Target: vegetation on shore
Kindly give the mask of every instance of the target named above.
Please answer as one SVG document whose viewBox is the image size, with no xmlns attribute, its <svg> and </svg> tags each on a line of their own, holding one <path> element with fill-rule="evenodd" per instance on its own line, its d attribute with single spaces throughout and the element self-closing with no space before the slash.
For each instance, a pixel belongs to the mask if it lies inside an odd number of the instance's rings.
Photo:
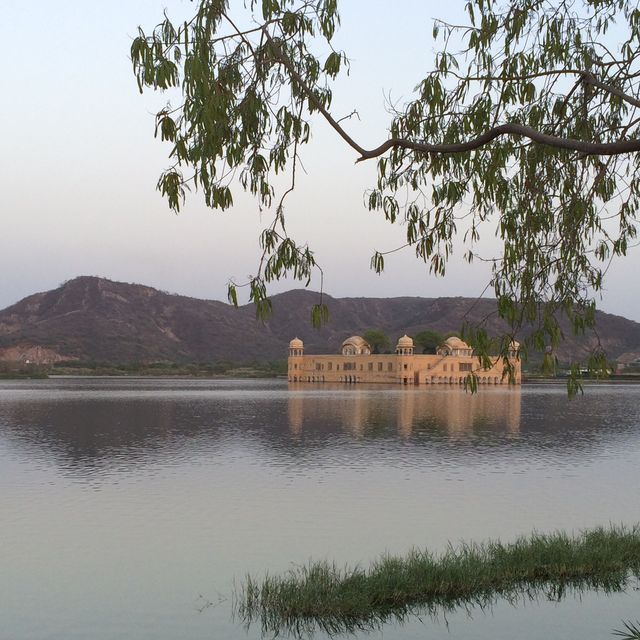
<svg viewBox="0 0 640 640">
<path fill-rule="evenodd" d="M 616 592 L 624 590 L 632 576 L 640 577 L 640 527 L 612 527 L 585 531 L 574 536 L 561 532 L 546 534 L 535 533 L 509 544 L 492 541 L 451 546 L 441 555 L 415 550 L 405 557 L 383 556 L 366 569 L 360 567 L 340 568 L 328 562 L 313 562 L 293 569 L 281 576 L 247 577 L 235 596 L 235 614 L 248 625 L 260 622 L 263 632 L 276 635 L 286 632 L 299 636 L 310 634 L 319 629 L 332 634 L 379 628 L 386 621 L 401 621 L 411 614 L 426 613 L 433 616 L 461 607 L 488 606 L 501 597 L 513 602 L 523 598 L 532 599 L 542 595 L 552 599 L 560 599 L 568 592 L 588 590 Z"/>
<path fill-rule="evenodd" d="M 12 363 L 0 361 L 0 380 L 29 379 L 45 379 L 48 377 L 46 368 L 39 365 L 27 363 Z"/>
<path fill-rule="evenodd" d="M 223 377 L 246 378 L 268 378 L 286 374 L 287 370 L 286 360 L 278 361 L 256 362 L 241 364 L 226 361 L 207 363 L 177 363 L 167 362 L 145 363 L 115 363 L 88 361 L 86 362 L 72 361 L 57 363 L 49 369 L 49 375 L 85 375 L 108 376 L 143 376 L 196 377 L 208 378 Z"/>
<path fill-rule="evenodd" d="M 0 362 L 0 380 L 29 379 L 46 379 L 52 376 L 70 375 L 75 376 L 136 376 L 216 378 L 221 377 L 246 378 L 271 378 L 287 374 L 287 361 L 254 362 L 247 364 L 240 364 L 227 361 L 208 363 L 174 363 L 168 362 L 146 363 L 117 363 L 86 361 L 67 361 L 48 365 L 43 365 Z"/>
</svg>

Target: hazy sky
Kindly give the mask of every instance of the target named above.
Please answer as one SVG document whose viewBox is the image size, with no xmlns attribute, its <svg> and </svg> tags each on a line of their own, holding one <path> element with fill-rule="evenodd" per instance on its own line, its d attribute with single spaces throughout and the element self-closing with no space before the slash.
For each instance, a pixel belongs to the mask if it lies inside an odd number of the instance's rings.
<svg viewBox="0 0 640 640">
<path fill-rule="evenodd" d="M 3 227 L 0 239 L 0 309 L 29 294 L 52 288 L 77 275 L 97 275 L 203 298 L 225 299 L 228 278 L 242 280 L 257 269 L 259 233 L 269 216 L 261 216 L 254 201 L 236 193 L 236 206 L 227 214 L 208 210 L 198 194 L 191 195 L 182 214 L 173 215 L 154 187 L 161 170 L 167 166 L 168 146 L 153 139 L 154 113 L 167 99 L 160 95 L 138 94 L 127 50 L 139 24 L 148 28 L 159 22 L 166 7 L 170 16 L 185 16 L 195 5 L 184 0 L 113 0 L 109 2 L 61 1 L 3 2 L 0 29 L 3 45 L 2 82 L 5 89 L 0 107 L 4 135 L 0 165 Z M 316 120 L 313 142 L 302 152 L 307 175 L 300 175 L 298 189 L 287 205 L 288 230 L 299 241 L 309 241 L 325 271 L 325 290 L 334 296 L 481 295 L 489 272 L 477 264 L 465 264 L 460 250 L 451 260 L 446 278 L 435 278 L 409 251 L 389 257 L 385 273 L 378 277 L 368 267 L 373 249 L 387 250 L 402 244 L 404 229 L 387 224 L 379 214 L 366 211 L 362 193 L 375 182 L 375 164 L 354 165 L 355 155 L 323 122 Z M 336 40 L 352 60 L 351 75 L 336 86 L 333 110 L 338 117 L 357 109 L 361 117 L 348 125 L 355 138 L 368 147 L 385 140 L 389 117 L 385 110 L 386 94 L 402 102 L 432 63 L 432 18 L 459 19 L 465 2 L 446 3 L 423 0 L 341 0 L 342 26 Z M 610 270 L 601 309 L 640 321 L 640 297 L 629 295 L 629 279 L 636 275 L 640 255 L 637 250 Z M 272 287 L 275 292 L 301 285 L 287 281 Z M 486 240 L 486 253 L 491 253 L 491 240 Z"/>
</svg>

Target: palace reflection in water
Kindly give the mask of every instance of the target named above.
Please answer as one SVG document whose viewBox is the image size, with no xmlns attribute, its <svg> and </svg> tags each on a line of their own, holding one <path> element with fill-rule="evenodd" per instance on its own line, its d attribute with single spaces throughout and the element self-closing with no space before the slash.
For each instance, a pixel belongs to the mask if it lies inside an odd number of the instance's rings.
<svg viewBox="0 0 640 640">
<path fill-rule="evenodd" d="M 346 385 L 324 383 L 320 386 L 272 381 L 182 381 L 137 379 L 92 381 L 58 380 L 0 386 L 0 446 L 31 457 L 51 462 L 72 473 L 91 474 L 95 480 L 100 473 L 172 461 L 234 445 L 248 451 L 262 446 L 294 465 L 315 464 L 319 449 L 343 457 L 362 453 L 351 449 L 348 437 L 377 449 L 383 439 L 389 448 L 396 441 L 411 440 L 425 450 L 423 456 L 434 456 L 433 443 L 445 440 L 453 446 L 446 455 L 509 456 L 519 449 L 563 458 L 609 447 L 612 439 L 636 438 L 638 427 L 637 388 L 589 388 L 584 397 L 569 402 L 564 387 L 485 386 L 473 395 L 456 386 Z"/>
<path fill-rule="evenodd" d="M 319 420 L 340 423 L 354 435 L 365 436 L 367 431 L 382 428 L 396 430 L 398 435 L 404 438 L 410 437 L 415 429 L 430 427 L 443 430 L 453 437 L 464 436 L 478 427 L 488 427 L 507 434 L 516 434 L 520 432 L 521 410 L 521 390 L 520 386 L 498 390 L 482 390 L 474 395 L 458 388 L 446 388 L 442 390 L 388 387 L 384 394 L 379 384 L 372 388 L 361 387 L 345 393 L 342 386 L 324 385 L 322 391 L 308 392 L 308 385 L 289 383 L 288 413 L 289 425 L 292 433 L 300 434 L 307 424 L 317 424 Z M 327 402 L 327 394 L 336 394 Z"/>
</svg>

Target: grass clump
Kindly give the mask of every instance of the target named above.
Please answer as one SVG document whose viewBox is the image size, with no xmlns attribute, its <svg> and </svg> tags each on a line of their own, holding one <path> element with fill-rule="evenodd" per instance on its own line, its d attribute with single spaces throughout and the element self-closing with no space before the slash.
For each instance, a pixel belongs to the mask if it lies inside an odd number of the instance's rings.
<svg viewBox="0 0 640 640">
<path fill-rule="evenodd" d="M 320 629 L 332 634 L 375 628 L 392 619 L 401 620 L 412 613 L 425 612 L 434 615 L 462 606 L 487 606 L 500 597 L 513 601 L 521 597 L 534 598 L 542 594 L 558 600 L 569 590 L 595 589 L 610 592 L 623 590 L 631 576 L 640 576 L 640 527 L 599 528 L 586 531 L 574 536 L 561 532 L 546 534 L 534 533 L 506 545 L 498 541 L 452 545 L 440 555 L 414 550 L 405 557 L 383 556 L 368 567 L 340 568 L 328 562 L 314 562 L 293 569 L 281 576 L 266 576 L 260 580 L 249 575 L 235 597 L 235 612 L 247 625 L 260 621 L 263 632 L 276 634 L 286 631 L 295 635 L 306 635 Z"/>
<path fill-rule="evenodd" d="M 639 620 L 634 623 L 630 621 L 623 621 L 623 629 L 615 630 L 613 631 L 613 635 L 623 639 L 624 640 L 640 640 L 640 624 Z"/>
</svg>

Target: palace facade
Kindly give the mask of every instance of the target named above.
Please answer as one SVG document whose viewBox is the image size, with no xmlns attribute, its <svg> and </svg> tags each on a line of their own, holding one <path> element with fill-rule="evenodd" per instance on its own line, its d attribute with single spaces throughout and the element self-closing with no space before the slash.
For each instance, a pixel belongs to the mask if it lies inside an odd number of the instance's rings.
<svg viewBox="0 0 640 640">
<path fill-rule="evenodd" d="M 483 368 L 469 346 L 458 337 L 450 337 L 439 346 L 436 354 L 415 354 L 413 339 L 404 334 L 398 341 L 394 354 L 373 354 L 370 345 L 360 336 L 352 336 L 342 343 L 340 354 L 330 355 L 305 355 L 303 341 L 295 337 L 289 344 L 288 375 L 289 382 L 392 383 L 409 385 L 434 384 L 462 385 L 470 374 L 476 374 L 479 384 L 509 384 L 508 378 L 504 373 L 504 362 L 497 356 L 489 369 Z M 513 367 L 515 384 L 521 384 L 521 364 L 518 356 L 519 344 L 514 341 L 509 352 L 509 362 Z"/>
</svg>

